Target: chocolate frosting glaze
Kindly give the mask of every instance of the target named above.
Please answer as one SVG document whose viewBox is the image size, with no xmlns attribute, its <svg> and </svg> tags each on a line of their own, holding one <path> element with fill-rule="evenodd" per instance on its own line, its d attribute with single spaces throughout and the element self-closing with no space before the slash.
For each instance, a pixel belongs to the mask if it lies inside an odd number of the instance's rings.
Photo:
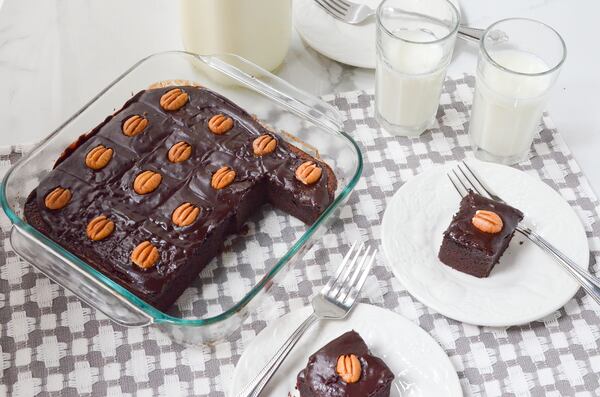
<svg viewBox="0 0 600 397">
<path fill-rule="evenodd" d="M 239 230 L 250 215 L 267 202 L 308 223 L 314 222 L 333 200 L 337 182 L 329 166 L 303 152 L 266 128 L 233 102 L 205 88 L 179 86 L 189 97 L 187 104 L 175 111 L 165 111 L 160 105 L 160 97 L 175 86 L 142 91 L 135 95 L 117 112 L 67 148 L 52 170 L 29 196 L 25 208 L 25 216 L 29 223 L 144 300 L 162 310 L 169 307 L 207 264 L 221 251 L 226 236 Z M 138 268 L 129 258 L 136 245 L 148 240 L 159 250 L 159 261 L 149 269 Z M 85 235 L 88 221 L 103 213 L 115 223 L 114 232 L 104 240 L 92 241 Z M 176 227 L 171 220 L 173 210 L 187 201 L 200 209 L 200 215 L 190 226 Z M 295 179 L 295 168 L 310 159 L 323 169 L 322 177 L 313 185 L 307 186 Z M 159 173 L 163 179 L 152 193 L 141 195 L 135 192 L 133 184 L 137 175 L 147 170 Z M 67 206 L 59 210 L 48 210 L 44 203 L 44 197 L 58 185 L 69 189 L 73 196 Z M 113 150 L 112 158 L 104 168 L 95 171 L 85 165 L 86 155 L 99 144 Z M 262 134 L 270 134 L 277 140 L 276 151 L 262 157 L 254 155 L 252 141 Z M 212 174 L 222 166 L 228 166 L 236 172 L 235 180 L 224 189 L 216 190 L 211 185 Z M 220 136 L 212 133 L 208 127 L 208 120 L 217 113 L 233 118 L 233 128 Z M 172 145 L 186 141 L 192 148 L 191 158 L 179 163 L 169 162 L 167 154 Z M 121 131 L 123 124 L 135 114 L 148 120 L 148 126 L 138 135 L 128 136 Z"/>
<path fill-rule="evenodd" d="M 394 376 L 392 372 L 380 358 L 372 356 L 366 344 L 357 332 L 349 331 L 327 344 L 309 358 L 307 366 L 299 374 L 297 380 L 297 387 L 302 397 L 378 397 L 389 396 L 391 386 Z M 336 372 L 337 361 L 340 356 L 352 354 L 357 356 L 361 365 L 361 377 L 356 383 L 345 383 Z"/>
<path fill-rule="evenodd" d="M 489 256 L 494 256 L 506 246 L 506 240 L 510 240 L 518 224 L 523 218 L 523 213 L 517 209 L 505 204 L 500 203 L 469 191 L 469 193 L 461 202 L 459 210 L 453 219 L 445 235 L 460 244 L 471 249 L 476 249 L 484 253 Z M 498 233 L 490 233 L 482 232 L 473 225 L 472 219 L 477 210 L 485 210 L 494 212 L 499 215 L 503 222 L 503 229 Z"/>
</svg>

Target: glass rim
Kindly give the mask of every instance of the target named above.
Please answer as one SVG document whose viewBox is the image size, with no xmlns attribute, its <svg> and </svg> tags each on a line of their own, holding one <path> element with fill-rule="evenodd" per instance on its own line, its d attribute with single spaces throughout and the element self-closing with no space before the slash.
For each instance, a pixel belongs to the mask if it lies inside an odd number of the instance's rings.
<svg viewBox="0 0 600 397">
<path fill-rule="evenodd" d="M 384 6 L 387 2 L 392 0 L 383 0 L 377 8 L 376 13 L 376 20 L 377 26 L 381 28 L 387 34 L 392 37 L 407 43 L 414 44 L 432 44 L 441 42 L 446 40 L 457 33 L 460 23 L 460 18 L 461 16 L 459 10 L 453 2 L 449 0 L 444 0 L 449 6 L 456 18 L 456 22 L 450 31 L 444 36 L 435 40 L 429 41 L 416 41 L 407 39 L 400 37 L 392 32 L 382 23 L 381 18 L 381 14 Z"/>
<path fill-rule="evenodd" d="M 562 66 L 566 59 L 567 51 L 566 43 L 558 31 L 551 26 L 538 20 L 530 18 L 518 17 L 512 17 L 499 20 L 490 25 L 484 32 L 481 38 L 479 47 L 481 52 L 484 56 L 492 65 L 501 70 L 510 73 L 518 75 L 535 77 L 550 74 L 558 70 Z M 505 66 L 494 60 L 486 48 L 485 44 L 485 40 L 493 29 L 493 28 L 502 23 L 511 21 L 520 21 L 529 22 L 540 25 L 548 29 L 555 34 L 559 41 L 562 51 L 561 59 L 553 66 L 542 72 L 531 73 L 518 71 Z"/>
</svg>

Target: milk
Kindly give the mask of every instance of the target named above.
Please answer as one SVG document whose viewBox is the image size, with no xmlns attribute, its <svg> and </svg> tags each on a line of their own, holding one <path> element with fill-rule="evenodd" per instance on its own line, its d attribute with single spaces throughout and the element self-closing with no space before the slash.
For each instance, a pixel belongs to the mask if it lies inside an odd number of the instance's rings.
<svg viewBox="0 0 600 397">
<path fill-rule="evenodd" d="M 508 163 L 519 161 L 527 154 L 534 134 L 538 126 L 554 77 L 549 75 L 537 76 L 520 75 L 502 70 L 486 61 L 480 61 L 477 72 L 477 80 L 469 131 L 472 143 L 492 156 L 501 157 Z M 530 53 L 514 50 L 503 50 L 490 54 L 495 62 L 511 70 L 523 73 L 540 73 L 548 70 L 548 65 L 540 58 Z"/>
<path fill-rule="evenodd" d="M 283 60 L 289 48 L 291 37 L 291 0 L 181 0 L 181 27 L 184 46 L 188 51 L 204 55 L 231 53 L 239 55 L 270 71 L 278 67 Z"/>
<path fill-rule="evenodd" d="M 384 127 L 391 124 L 401 128 L 401 135 L 418 135 L 429 127 L 436 115 L 443 82 L 450 56 L 445 56 L 444 49 L 441 44 L 433 43 L 425 43 L 436 39 L 429 34 L 419 30 L 402 30 L 394 34 L 406 40 L 415 41 L 420 43 L 412 43 L 399 40 L 385 42 L 380 44 L 387 46 L 380 51 L 385 55 L 378 57 L 376 80 L 376 106 L 378 117 L 383 123 Z"/>
</svg>

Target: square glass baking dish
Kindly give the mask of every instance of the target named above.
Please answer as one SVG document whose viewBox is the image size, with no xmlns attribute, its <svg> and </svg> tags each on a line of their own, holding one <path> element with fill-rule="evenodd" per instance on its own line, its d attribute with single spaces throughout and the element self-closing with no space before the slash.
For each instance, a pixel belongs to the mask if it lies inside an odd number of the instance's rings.
<svg viewBox="0 0 600 397">
<path fill-rule="evenodd" d="M 192 343 L 210 343 L 226 336 L 238 328 L 250 311 L 259 306 L 271 289 L 285 274 L 285 270 L 306 251 L 331 222 L 337 219 L 341 207 L 358 181 L 362 171 L 362 157 L 356 142 L 343 131 L 340 114 L 326 103 L 301 91 L 248 61 L 234 55 L 201 56 L 181 51 L 170 51 L 151 55 L 139 61 L 120 76 L 12 167 L 5 176 L 0 187 L 0 202 L 12 225 L 10 238 L 14 251 L 50 278 L 119 324 L 126 326 L 142 326 L 155 324 L 179 342 Z M 313 225 L 307 225 L 280 211 L 266 206 L 248 221 L 246 233 L 229 237 L 224 252 L 210 263 L 168 312 L 163 312 L 146 303 L 29 225 L 23 218 L 24 203 L 29 194 L 52 168 L 55 161 L 66 147 L 118 109 L 134 94 L 159 81 L 178 79 L 195 82 L 227 97 L 252 114 L 292 144 L 328 163 L 337 177 L 338 183 L 334 201 Z"/>
</svg>

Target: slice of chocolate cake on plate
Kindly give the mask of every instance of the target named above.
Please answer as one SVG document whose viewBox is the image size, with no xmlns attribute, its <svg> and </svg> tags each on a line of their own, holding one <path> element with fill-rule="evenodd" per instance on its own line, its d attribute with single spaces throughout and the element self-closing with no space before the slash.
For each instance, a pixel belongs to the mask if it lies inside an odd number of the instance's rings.
<svg viewBox="0 0 600 397">
<path fill-rule="evenodd" d="M 394 377 L 393 373 L 381 359 L 372 355 L 365 342 L 357 332 L 349 331 L 330 342 L 308 358 L 308 364 L 299 374 L 297 378 L 297 387 L 302 397 L 388 397 Z"/>
<path fill-rule="evenodd" d="M 507 248 L 515 232 L 517 225 L 523 218 L 523 213 L 517 209 L 510 206 L 484 197 L 469 190 L 469 194 L 462 199 L 459 210 L 454 216 L 448 228 L 445 232 L 438 256 L 441 262 L 459 271 L 481 278 L 488 276 Z"/>
</svg>

